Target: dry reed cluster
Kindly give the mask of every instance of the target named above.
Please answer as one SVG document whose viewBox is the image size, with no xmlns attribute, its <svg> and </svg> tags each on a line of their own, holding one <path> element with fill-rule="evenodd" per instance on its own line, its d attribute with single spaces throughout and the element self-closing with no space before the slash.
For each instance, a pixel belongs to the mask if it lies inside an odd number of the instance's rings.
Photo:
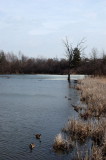
<svg viewBox="0 0 106 160">
<path fill-rule="evenodd" d="M 59 133 L 55 138 L 53 146 L 54 150 L 58 150 L 69 151 L 71 147 L 72 149 L 73 145 L 73 144 L 70 137 L 70 139 L 65 139 L 63 135 L 61 134 L 63 133 Z"/>
<path fill-rule="evenodd" d="M 100 77 L 96 77 L 92 78 L 88 78 L 84 79 L 77 85 L 77 89 L 80 89 L 81 91 L 81 100 L 86 102 L 87 106 L 86 110 L 83 111 L 83 113 L 81 113 L 81 118 L 86 117 L 86 119 L 90 117 L 90 118 L 93 117 L 98 117 L 96 118 L 105 117 L 106 115 L 106 78 Z"/>
<path fill-rule="evenodd" d="M 74 144 L 81 142 L 85 143 L 88 141 L 86 140 L 91 141 L 91 145 L 88 148 L 91 152 L 86 154 L 81 153 L 80 155 L 81 151 L 78 151 L 76 155 L 78 156 L 73 159 L 80 160 L 106 160 L 106 78 L 104 77 L 97 77 L 91 78 L 89 77 L 85 79 L 79 81 L 76 88 L 81 91 L 81 101 L 83 101 L 86 105 L 86 107 L 76 106 L 71 106 L 73 107 L 75 111 L 77 111 L 79 115 L 79 119 L 70 119 L 62 130 L 62 131 L 68 138 L 67 140 L 63 139 L 65 138 L 60 135 L 62 134 L 57 135 L 54 142 L 55 149 L 58 149 L 57 145 L 58 146 L 60 146 L 59 149 L 67 150 L 68 146 L 74 142 Z M 70 144 L 68 139 L 71 139 Z M 76 145 L 72 146 L 75 147 L 76 147 Z"/>
<path fill-rule="evenodd" d="M 93 146 L 91 151 L 89 154 L 89 150 L 85 151 L 85 154 L 83 154 L 83 151 L 78 150 L 76 155 L 73 160 L 103 160 L 102 152 L 100 148 L 97 146 Z"/>
<path fill-rule="evenodd" d="M 106 119 L 102 119 L 99 121 L 93 122 L 92 125 L 91 134 L 91 138 L 94 142 L 95 143 L 98 145 L 100 145 L 104 143 L 106 136 L 105 138 L 106 130 Z"/>
<path fill-rule="evenodd" d="M 81 142 L 85 142 L 85 140 L 89 137 L 91 129 L 91 124 L 90 123 L 86 123 L 79 119 L 78 120 L 72 119 L 70 119 L 63 129 L 63 132 L 67 133 L 67 134 L 72 136 L 74 140 L 79 140 Z"/>
<path fill-rule="evenodd" d="M 106 160 L 106 77 L 96 77 L 90 78 L 91 77 L 81 80 L 77 86 L 77 89 L 80 90 L 81 90 L 81 100 L 85 102 L 87 104 L 85 109 L 82 110 L 81 113 L 79 113 L 81 119 L 88 120 L 90 117 L 92 125 L 90 134 L 90 138 L 91 138 L 93 142 L 92 155 L 95 155 L 90 159 L 95 159 L 93 158 L 94 156 L 97 160 L 101 159 L 102 160 Z"/>
</svg>

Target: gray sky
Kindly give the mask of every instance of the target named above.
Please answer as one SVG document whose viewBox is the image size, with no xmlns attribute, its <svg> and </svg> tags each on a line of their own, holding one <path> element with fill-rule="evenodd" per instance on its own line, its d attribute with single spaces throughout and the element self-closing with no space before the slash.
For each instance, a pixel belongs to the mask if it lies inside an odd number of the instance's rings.
<svg viewBox="0 0 106 160">
<path fill-rule="evenodd" d="M 24 55 L 31 57 L 36 57 L 41 56 L 46 58 L 51 57 L 63 58 L 65 53 L 63 44 L 62 40 L 67 36 L 70 41 L 73 42 L 73 47 L 84 37 L 86 38 L 86 42 L 84 45 L 88 47 L 85 51 L 86 55 L 88 55 L 93 47 L 97 48 L 100 52 L 102 49 L 106 50 L 106 0 L 0 0 L 0 49 L 11 52 L 17 53 L 21 50 Z"/>
</svg>

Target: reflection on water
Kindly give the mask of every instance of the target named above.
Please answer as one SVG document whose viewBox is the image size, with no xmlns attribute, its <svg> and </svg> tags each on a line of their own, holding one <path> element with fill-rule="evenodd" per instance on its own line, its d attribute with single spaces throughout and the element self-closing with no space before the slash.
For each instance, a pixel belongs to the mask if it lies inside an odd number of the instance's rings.
<svg viewBox="0 0 106 160">
<path fill-rule="evenodd" d="M 76 114 L 71 107 L 71 103 L 72 104 L 78 103 L 79 97 L 77 91 L 69 87 L 67 81 L 67 76 L 47 75 L 1 75 L 0 78 L 0 160 L 41 160 L 67 160 L 70 158 L 70 154 L 58 154 L 52 151 L 52 146 L 55 135 L 59 133 L 69 117 L 72 116 L 76 116 Z M 42 137 L 41 142 L 35 138 L 35 133 L 41 133 Z M 31 152 L 28 145 L 35 142 L 36 146 Z M 82 76 L 76 76 L 78 75 L 72 77 L 72 79 L 82 78 Z M 64 96 L 71 98 L 71 100 L 67 100 L 69 99 Z"/>
</svg>

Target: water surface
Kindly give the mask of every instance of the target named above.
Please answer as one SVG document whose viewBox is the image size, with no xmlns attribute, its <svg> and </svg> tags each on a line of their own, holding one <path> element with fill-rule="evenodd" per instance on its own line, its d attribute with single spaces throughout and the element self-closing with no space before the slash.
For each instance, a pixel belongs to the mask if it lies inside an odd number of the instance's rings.
<svg viewBox="0 0 106 160">
<path fill-rule="evenodd" d="M 59 155 L 52 151 L 52 146 L 54 138 L 61 130 L 61 129 L 67 121 L 69 117 L 77 116 L 70 104 L 74 104 L 79 103 L 79 97 L 78 93 L 75 89 L 69 88 L 67 80 L 67 76 L 47 75 L 1 75 L 0 78 L 0 160 L 65 160 L 69 160 L 71 154 L 63 154 Z M 41 142 L 35 139 L 34 133 L 41 133 L 42 137 Z M 35 143 L 36 145 L 32 152 L 30 150 L 28 146 L 31 143 Z M 72 79 L 82 78 L 82 76 L 77 76 L 72 76 Z M 68 97 L 71 98 L 71 100 L 68 100 Z M 64 97 L 67 96 L 67 98 Z"/>
</svg>

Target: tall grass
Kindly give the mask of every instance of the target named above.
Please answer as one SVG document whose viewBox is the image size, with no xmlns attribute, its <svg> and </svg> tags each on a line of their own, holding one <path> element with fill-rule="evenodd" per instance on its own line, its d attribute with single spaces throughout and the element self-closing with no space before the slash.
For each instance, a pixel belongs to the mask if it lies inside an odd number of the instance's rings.
<svg viewBox="0 0 106 160">
<path fill-rule="evenodd" d="M 87 105 L 87 109 L 85 110 L 83 114 L 88 112 L 89 115 L 93 117 L 97 117 L 100 118 L 101 116 L 104 117 L 106 116 L 106 78 L 102 77 L 96 77 L 92 78 L 88 78 L 84 79 L 81 81 L 80 80 L 80 84 L 77 85 L 77 89 L 80 89 L 81 91 L 81 100 L 85 101 Z"/>
<path fill-rule="evenodd" d="M 81 115 L 79 116 L 85 120 L 87 120 L 90 118 L 92 118 L 92 126 L 91 130 L 90 137 L 92 140 L 94 144 L 93 151 L 93 155 L 95 155 L 91 158 L 94 159 L 93 157 L 96 157 L 96 159 L 106 159 L 106 77 L 98 77 L 90 78 L 91 77 L 81 80 L 77 86 L 77 89 L 81 90 L 81 99 L 83 102 L 84 100 L 87 105 L 86 109 L 82 111 Z M 98 152 L 98 157 L 97 155 Z M 84 118 L 87 118 L 85 119 Z"/>
<path fill-rule="evenodd" d="M 55 137 L 53 146 L 54 150 L 58 150 L 69 151 L 71 147 L 72 149 L 73 146 L 73 142 L 72 144 L 71 138 L 67 140 L 68 139 L 65 139 L 63 135 L 61 134 L 63 133 L 60 133 Z"/>
<path fill-rule="evenodd" d="M 70 119 L 63 129 L 64 132 L 69 134 L 73 136 L 72 137 L 75 139 L 73 140 L 79 140 L 81 142 L 85 142 L 85 140 L 89 137 L 91 129 L 91 124 L 90 123 L 86 123 L 79 119 L 74 120 L 76 119 Z"/>
<path fill-rule="evenodd" d="M 74 110 L 79 114 L 79 119 L 70 119 L 62 130 L 66 135 L 67 137 L 71 137 L 71 140 L 75 142 L 75 144 L 79 143 L 79 141 L 85 143 L 87 142 L 87 140 L 91 142 L 91 143 L 90 147 L 88 144 L 88 150 L 92 151 L 91 152 L 79 150 L 76 153 L 77 156 L 75 156 L 74 160 L 106 160 L 106 78 L 104 77 L 95 77 L 93 78 L 89 77 L 87 78 L 79 81 L 79 82 L 76 88 L 76 89 L 80 90 L 81 96 L 81 101 L 86 104 L 86 107 L 80 106 L 80 108 L 75 106 L 73 106 Z M 76 144 L 74 147 L 78 148 L 77 147 Z M 56 144 L 56 140 L 55 138 L 55 142 Z"/>
</svg>

